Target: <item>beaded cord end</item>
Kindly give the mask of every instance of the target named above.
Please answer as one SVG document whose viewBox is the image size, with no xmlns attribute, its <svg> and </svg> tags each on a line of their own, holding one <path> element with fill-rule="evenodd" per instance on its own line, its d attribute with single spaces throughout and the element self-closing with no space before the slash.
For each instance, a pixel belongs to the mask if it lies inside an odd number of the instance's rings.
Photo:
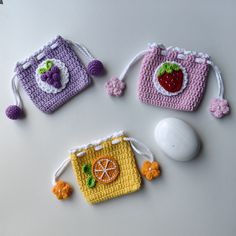
<svg viewBox="0 0 236 236">
<path fill-rule="evenodd" d="M 104 67 L 102 62 L 98 60 L 94 59 L 96 60 L 92 60 L 88 65 L 87 69 L 90 75 L 97 76 L 102 75 L 104 71 Z"/>
<path fill-rule="evenodd" d="M 21 118 L 23 117 L 23 113 L 24 113 L 22 109 L 19 106 L 15 105 L 12 105 L 8 106 L 5 112 L 6 116 L 10 119 L 12 120 L 16 120 Z"/>
</svg>

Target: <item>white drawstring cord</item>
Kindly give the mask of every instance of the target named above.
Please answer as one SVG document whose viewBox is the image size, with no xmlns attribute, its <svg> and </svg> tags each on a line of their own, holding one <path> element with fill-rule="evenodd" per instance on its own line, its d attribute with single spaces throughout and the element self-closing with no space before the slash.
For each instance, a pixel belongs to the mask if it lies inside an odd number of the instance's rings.
<svg viewBox="0 0 236 236">
<path fill-rule="evenodd" d="M 213 69 L 215 73 L 217 81 L 218 87 L 218 95 L 220 99 L 223 99 L 224 95 L 224 86 L 220 70 L 219 69 L 212 61 L 208 60 L 207 63 L 212 66 Z"/>
<path fill-rule="evenodd" d="M 121 74 L 119 78 L 120 80 L 124 80 L 124 78 L 128 71 L 130 67 L 142 58 L 146 53 L 150 51 L 150 49 L 145 49 L 147 50 L 144 50 L 140 52 L 131 59 L 131 60 L 125 68 Z"/>
<path fill-rule="evenodd" d="M 14 97 L 15 101 L 15 105 L 16 105 L 22 109 L 22 103 L 18 89 L 18 81 L 17 76 L 18 75 L 14 74 L 11 81 L 12 90 Z"/>
<path fill-rule="evenodd" d="M 55 185 L 58 179 L 62 174 L 65 170 L 69 164 L 70 162 L 70 158 L 66 158 L 60 165 L 54 173 L 53 175 L 52 184 Z"/>
<path fill-rule="evenodd" d="M 93 60 L 96 58 L 89 52 L 89 51 L 86 47 L 76 42 L 75 42 L 68 40 L 66 41 L 75 47 L 77 47 L 82 54 L 87 57 Z"/>
<path fill-rule="evenodd" d="M 154 157 L 152 153 L 148 147 L 146 145 L 134 138 L 128 137 L 124 138 L 125 141 L 129 141 L 131 145 L 131 146 L 136 153 L 142 156 L 145 156 L 148 160 L 152 162 L 154 161 Z M 138 145 L 140 147 L 138 147 L 134 145 Z M 140 148 L 144 150 L 143 151 L 141 150 L 140 149 Z"/>
<path fill-rule="evenodd" d="M 130 142 L 132 148 L 138 155 L 146 157 L 146 159 L 147 159 L 152 162 L 154 161 L 154 157 L 152 153 L 148 147 L 146 145 L 134 138 L 129 137 L 125 137 L 124 140 Z M 53 185 L 55 185 L 58 179 L 63 173 L 69 164 L 70 162 L 70 158 L 68 157 L 62 162 L 56 170 L 53 175 L 52 182 Z"/>
</svg>

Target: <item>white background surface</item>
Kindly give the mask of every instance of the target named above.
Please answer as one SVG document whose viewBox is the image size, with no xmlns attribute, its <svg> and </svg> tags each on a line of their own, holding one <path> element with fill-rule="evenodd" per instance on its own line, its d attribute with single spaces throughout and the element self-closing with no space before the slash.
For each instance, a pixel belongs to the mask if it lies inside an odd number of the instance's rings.
<svg viewBox="0 0 236 236">
<path fill-rule="evenodd" d="M 0 235 L 4 236 L 99 235 L 155 235 L 168 236 L 173 235 L 234 236 L 236 231 L 236 199 L 235 114 L 236 86 L 235 71 L 236 13 L 236 0 L 217 1 L 204 0 L 194 1 L 184 0 L 178 1 L 162 0 L 131 1 L 123 0 L 116 1 L 106 0 L 95 1 L 88 0 L 58 1 L 6 0 L 0 7 L 0 69 L 1 73 L 0 102 L 1 113 L 0 120 L 0 137 L 1 141 L 0 160 Z M 171 45 L 208 53 L 221 69 L 224 77 L 227 97 L 231 104 L 232 111 L 231 115 L 221 120 L 214 119 L 207 111 L 210 99 L 216 95 L 217 91 L 215 76 L 211 71 L 205 96 L 199 110 L 193 113 L 180 112 L 146 105 L 138 101 L 136 94 L 136 87 L 139 65 L 129 72 L 127 79 L 127 88 L 125 96 L 119 99 L 112 99 L 106 95 L 103 88 L 105 82 L 113 75 L 119 75 L 127 62 L 138 51 L 146 48 L 148 42 L 164 43 L 167 47 Z M 64 202 L 57 201 L 50 192 L 52 172 L 67 155 L 67 149 L 76 145 L 87 143 L 93 139 L 102 137 L 120 129 L 127 130 L 128 134 L 141 140 L 148 145 L 162 165 L 163 177 L 151 183 L 144 181 L 144 186 L 139 192 L 93 206 L 87 204 L 81 194 L 70 167 L 62 178 L 70 183 L 76 188 L 72 199 Z M 106 77 L 94 79 L 94 85 L 77 96 L 52 115 L 43 114 L 36 108 L 21 88 L 21 93 L 28 117 L 21 121 L 10 121 L 3 114 L 6 106 L 13 103 L 10 88 L 10 79 L 16 61 L 22 60 L 58 34 L 68 39 L 84 43 L 99 58 L 103 61 L 108 71 Z M 203 145 L 202 151 L 197 159 L 187 163 L 178 163 L 167 158 L 161 154 L 155 144 L 153 133 L 156 123 L 163 118 L 172 116 L 183 119 L 191 124 L 200 135 Z"/>
</svg>

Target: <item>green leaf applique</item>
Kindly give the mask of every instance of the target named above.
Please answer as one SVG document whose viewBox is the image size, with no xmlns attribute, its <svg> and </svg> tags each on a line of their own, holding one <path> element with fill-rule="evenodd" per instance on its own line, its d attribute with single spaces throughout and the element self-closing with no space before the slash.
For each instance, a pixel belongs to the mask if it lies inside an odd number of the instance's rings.
<svg viewBox="0 0 236 236">
<path fill-rule="evenodd" d="M 89 175 L 86 181 L 86 185 L 90 188 L 91 188 L 95 187 L 96 183 L 96 181 L 93 177 L 93 176 L 90 175 L 90 177 Z"/>
</svg>

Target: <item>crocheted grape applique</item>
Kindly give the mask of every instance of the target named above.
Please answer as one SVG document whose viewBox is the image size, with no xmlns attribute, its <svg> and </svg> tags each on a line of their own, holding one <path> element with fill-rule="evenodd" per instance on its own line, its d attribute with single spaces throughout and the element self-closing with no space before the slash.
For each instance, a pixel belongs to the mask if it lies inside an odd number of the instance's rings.
<svg viewBox="0 0 236 236">
<path fill-rule="evenodd" d="M 55 65 L 54 64 L 51 60 L 47 60 L 44 67 L 39 68 L 38 71 L 41 76 L 40 75 L 41 80 L 54 87 L 57 89 L 60 89 L 62 86 L 61 82 L 60 69 Z"/>
<path fill-rule="evenodd" d="M 41 62 L 37 67 L 35 75 L 36 81 L 40 89 L 47 93 L 51 93 L 55 94 L 60 92 L 64 89 L 65 89 L 67 84 L 69 81 L 69 74 L 68 69 L 65 64 L 61 61 L 57 59 L 51 58 L 52 59 L 47 59 Z"/>
</svg>

